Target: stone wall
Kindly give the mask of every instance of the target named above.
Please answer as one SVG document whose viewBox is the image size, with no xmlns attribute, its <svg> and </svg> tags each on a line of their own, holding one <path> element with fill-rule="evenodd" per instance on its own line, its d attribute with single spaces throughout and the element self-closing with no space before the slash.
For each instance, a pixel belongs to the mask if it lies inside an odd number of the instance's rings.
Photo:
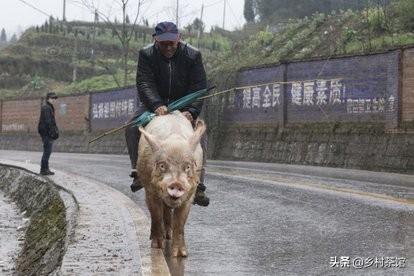
<svg viewBox="0 0 414 276">
<path fill-rule="evenodd" d="M 58 152 L 98 153 L 117 154 L 127 153 L 126 145 L 124 135 L 124 134 L 121 130 L 121 133 L 107 136 L 95 143 L 89 144 L 88 141 L 102 133 L 74 132 L 65 132 L 61 133 L 60 138 L 56 140 L 53 146 L 53 151 Z M 18 133 L 4 133 L 0 134 L 0 149 L 34 151 L 42 151 L 42 142 L 40 136 L 35 133 Z"/>
<path fill-rule="evenodd" d="M 321 124 L 292 125 L 281 130 L 276 126 L 269 125 L 241 124 L 226 125 L 219 129 L 215 128 L 209 138 L 209 147 L 208 158 L 213 159 L 284 163 L 351 168 L 381 171 L 387 171 L 407 173 L 414 173 L 414 133 L 409 131 L 397 133 L 386 133 L 382 124 L 349 123 L 345 124 L 333 123 L 319 123 Z M 95 143 L 88 145 L 88 141 L 98 134 L 64 133 L 54 145 L 54 151 L 88 153 L 126 154 L 127 150 L 123 133 L 108 136 Z M 0 134 L 0 149 L 9 149 L 35 151 L 42 151 L 40 136 L 24 133 Z"/>
<path fill-rule="evenodd" d="M 292 125 L 282 130 L 270 125 L 266 126 L 244 125 L 230 125 L 224 126 L 217 139 L 219 140 L 213 154 L 213 159 L 285 163 L 350 168 L 380 171 L 387 171 L 409 173 L 414 173 L 414 133 L 405 132 L 397 133 L 386 133 L 382 124 L 340 124 L 336 123 L 328 124 L 320 124 Z"/>
<path fill-rule="evenodd" d="M 403 61 L 402 90 L 402 121 L 405 122 L 414 121 L 414 49 L 408 49 L 404 52 Z"/>
<path fill-rule="evenodd" d="M 56 188 L 46 180 L 26 171 L 7 166 L 0 165 L 0 188 L 15 202 L 22 212 L 26 212 L 26 216 L 30 217 L 30 223 L 27 228 L 25 235 L 24 245 L 16 263 L 16 275 L 48 275 L 54 272 L 61 264 L 64 253 L 64 249 L 66 233 L 65 208 L 64 204 Z"/>
</svg>

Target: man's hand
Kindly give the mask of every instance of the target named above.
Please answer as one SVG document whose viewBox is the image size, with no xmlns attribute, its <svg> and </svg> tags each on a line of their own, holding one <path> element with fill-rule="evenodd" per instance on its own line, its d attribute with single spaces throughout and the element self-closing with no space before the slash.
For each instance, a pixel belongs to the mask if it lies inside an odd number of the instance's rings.
<svg viewBox="0 0 414 276">
<path fill-rule="evenodd" d="M 168 112 L 167 107 L 164 105 L 159 107 L 155 110 L 155 114 L 158 116 L 162 115 L 166 115 Z"/>
<path fill-rule="evenodd" d="M 194 119 L 193 118 L 190 112 L 189 111 L 185 111 L 181 113 L 191 122 L 193 122 Z"/>
</svg>

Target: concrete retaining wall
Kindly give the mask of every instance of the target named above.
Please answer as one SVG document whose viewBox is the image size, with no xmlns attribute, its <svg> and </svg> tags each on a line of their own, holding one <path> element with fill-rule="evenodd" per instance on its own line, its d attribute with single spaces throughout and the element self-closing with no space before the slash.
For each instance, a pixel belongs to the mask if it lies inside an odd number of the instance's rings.
<svg viewBox="0 0 414 276">
<path fill-rule="evenodd" d="M 403 122 L 414 121 L 414 49 L 408 49 L 404 51 L 403 62 L 403 66 L 402 87 L 402 118 Z"/>
<path fill-rule="evenodd" d="M 213 159 L 228 160 L 243 160 L 310 165 L 326 166 L 409 173 L 414 173 L 414 133 L 384 133 L 384 126 L 380 124 L 333 124 L 294 125 L 281 130 L 274 126 L 234 125 L 224 126 L 217 139 L 221 142 L 216 145 L 213 155 Z"/>
<path fill-rule="evenodd" d="M 60 138 L 56 140 L 53 146 L 53 151 L 60 152 L 96 153 L 118 154 L 127 153 L 127 151 L 124 134 L 122 131 L 120 133 L 108 136 L 90 145 L 88 143 L 89 140 L 97 136 L 101 133 L 67 132 L 61 133 Z M 42 151 L 42 142 L 40 136 L 34 133 L 4 133 L 0 135 L 0 149 L 20 150 L 31 151 Z"/>
<path fill-rule="evenodd" d="M 17 275 L 48 275 L 61 265 L 64 252 L 66 233 L 65 206 L 56 189 L 52 184 L 43 179 L 25 171 L 5 166 L 0 165 L 0 188 L 15 202 L 22 212 L 26 210 L 26 216 L 30 216 L 30 223 L 26 231 L 24 245 L 17 261 L 16 272 Z"/>
</svg>

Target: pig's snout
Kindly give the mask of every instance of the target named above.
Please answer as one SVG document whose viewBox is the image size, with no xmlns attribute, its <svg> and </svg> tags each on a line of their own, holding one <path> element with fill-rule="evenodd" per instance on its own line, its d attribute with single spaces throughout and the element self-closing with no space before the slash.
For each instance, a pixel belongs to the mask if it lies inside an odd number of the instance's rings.
<svg viewBox="0 0 414 276">
<path fill-rule="evenodd" d="M 169 184 L 167 189 L 169 194 L 171 198 L 176 199 L 177 199 L 184 195 L 185 191 L 185 190 L 182 184 L 176 182 L 171 184 Z"/>
</svg>

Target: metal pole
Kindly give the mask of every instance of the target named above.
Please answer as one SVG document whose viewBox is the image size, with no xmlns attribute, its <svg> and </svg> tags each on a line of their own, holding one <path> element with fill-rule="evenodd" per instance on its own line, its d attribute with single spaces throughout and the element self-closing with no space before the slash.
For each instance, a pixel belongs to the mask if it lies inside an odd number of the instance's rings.
<svg viewBox="0 0 414 276">
<path fill-rule="evenodd" d="M 201 23 L 200 21 L 200 25 L 197 35 L 197 46 L 199 49 L 200 45 L 200 39 L 201 33 L 202 29 L 201 31 L 203 20 L 202 22 L 203 18 L 204 4 L 204 2 L 202 5 L 200 19 Z"/>
<path fill-rule="evenodd" d="M 63 19 L 61 20 L 66 21 L 66 0 L 63 0 Z"/>
<path fill-rule="evenodd" d="M 225 29 L 225 23 L 226 9 L 226 0 L 224 0 L 223 16 L 222 30 L 223 29 Z"/>
<path fill-rule="evenodd" d="M 72 60 L 73 64 L 73 73 L 72 82 L 76 82 L 77 78 L 77 65 L 78 61 L 77 61 L 78 43 L 78 36 L 75 32 L 75 40 L 74 51 Z"/>
<path fill-rule="evenodd" d="M 178 17 L 179 13 L 179 0 L 177 0 L 176 3 L 176 25 L 178 29 L 179 23 L 179 15 Z"/>
</svg>

